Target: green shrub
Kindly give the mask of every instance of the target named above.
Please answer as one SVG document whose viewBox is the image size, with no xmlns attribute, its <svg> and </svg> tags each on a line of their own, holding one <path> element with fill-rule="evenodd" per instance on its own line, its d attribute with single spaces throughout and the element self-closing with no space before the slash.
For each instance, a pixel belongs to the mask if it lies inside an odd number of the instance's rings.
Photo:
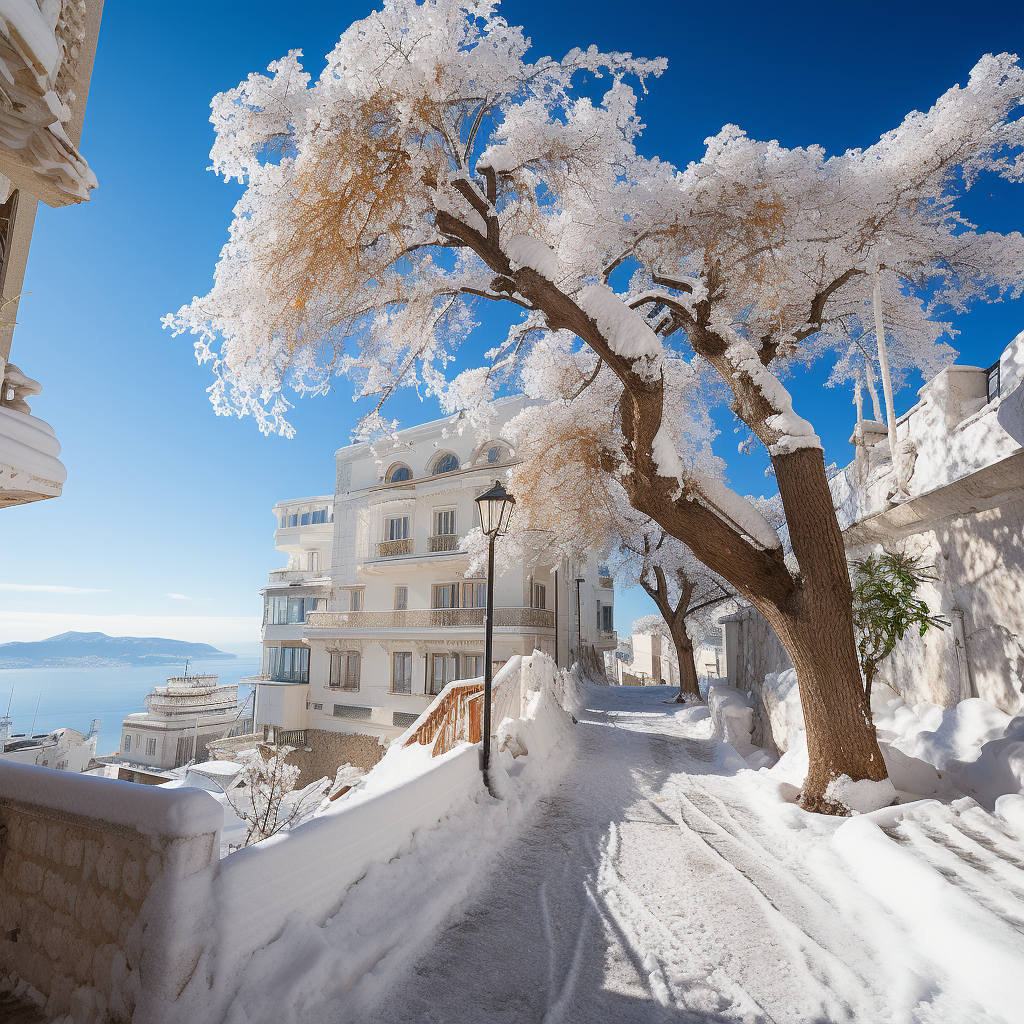
<svg viewBox="0 0 1024 1024">
<path fill-rule="evenodd" d="M 951 623 L 941 615 L 933 615 L 925 601 L 916 595 L 922 583 L 936 580 L 929 566 L 922 566 L 922 558 L 901 552 L 884 552 L 852 562 L 853 611 L 858 653 L 865 684 L 865 700 L 870 700 L 872 682 L 878 667 L 911 627 L 916 627 L 921 637 L 932 627 L 943 629 Z"/>
</svg>

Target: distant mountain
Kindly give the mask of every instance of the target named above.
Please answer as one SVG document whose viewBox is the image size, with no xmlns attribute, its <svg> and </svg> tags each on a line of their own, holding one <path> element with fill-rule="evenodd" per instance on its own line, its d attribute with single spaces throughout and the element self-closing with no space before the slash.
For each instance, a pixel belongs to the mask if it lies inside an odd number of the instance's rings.
<svg viewBox="0 0 1024 1024">
<path fill-rule="evenodd" d="M 38 642 L 11 642 L 0 645 L 0 668 L 71 667 L 116 667 L 149 665 L 160 666 L 183 666 L 186 660 L 224 660 L 236 658 L 234 654 L 223 652 L 209 645 L 162 638 L 111 637 L 99 632 L 66 632 Z"/>
</svg>

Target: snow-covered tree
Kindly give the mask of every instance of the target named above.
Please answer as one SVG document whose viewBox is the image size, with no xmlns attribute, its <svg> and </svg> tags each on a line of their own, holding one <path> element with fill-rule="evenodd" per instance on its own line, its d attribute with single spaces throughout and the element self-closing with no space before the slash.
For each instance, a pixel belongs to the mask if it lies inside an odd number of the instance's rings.
<svg viewBox="0 0 1024 1024">
<path fill-rule="evenodd" d="M 236 759 L 243 767 L 241 784 L 227 794 L 232 809 L 248 826 L 244 845 L 248 846 L 296 824 L 316 809 L 330 784 L 330 779 L 320 779 L 296 793 L 295 786 L 301 771 L 299 767 L 287 763 L 286 758 L 296 748 L 284 745 L 258 747 L 240 752 Z"/>
<path fill-rule="evenodd" d="M 526 36 L 499 17 L 492 0 L 391 0 L 345 32 L 314 83 L 294 52 L 214 101 L 214 170 L 247 183 L 210 292 L 166 320 L 178 331 L 193 331 L 199 358 L 214 363 L 213 399 L 219 413 L 252 413 L 264 430 L 288 431 L 284 383 L 306 393 L 325 391 L 334 372 L 352 372 L 364 393 L 386 397 L 402 384 L 422 383 L 453 411 L 487 401 L 539 335 L 567 331 L 597 359 L 595 374 L 605 378 L 614 438 L 592 452 L 635 508 L 685 545 L 763 612 L 794 660 L 807 727 L 810 767 L 801 798 L 805 807 L 831 810 L 824 793 L 833 777 L 879 780 L 886 774 L 872 726 L 863 715 L 848 573 L 818 437 L 781 382 L 789 364 L 847 352 L 879 280 L 893 365 L 934 367 L 949 358 L 942 315 L 1021 288 L 1024 246 L 1020 233 L 979 232 L 959 211 L 958 198 L 984 171 L 1018 181 L 1023 175 L 1021 105 L 1024 77 L 1012 54 L 982 57 L 965 87 L 953 86 L 927 113 L 914 112 L 872 146 L 828 157 L 818 145 L 792 149 L 751 139 L 731 125 L 709 140 L 704 158 L 683 170 L 636 153 L 641 124 L 632 82 L 644 87 L 665 63 L 591 49 L 529 62 Z M 787 565 L 778 537 L 759 509 L 692 464 L 664 420 L 676 401 L 673 345 L 716 372 L 735 414 L 769 452 L 798 566 Z M 472 303 L 482 299 L 508 304 L 523 314 L 483 368 L 448 381 L 445 366 L 473 326 Z M 608 75 L 609 87 L 598 104 L 574 88 L 583 77 Z"/>
</svg>

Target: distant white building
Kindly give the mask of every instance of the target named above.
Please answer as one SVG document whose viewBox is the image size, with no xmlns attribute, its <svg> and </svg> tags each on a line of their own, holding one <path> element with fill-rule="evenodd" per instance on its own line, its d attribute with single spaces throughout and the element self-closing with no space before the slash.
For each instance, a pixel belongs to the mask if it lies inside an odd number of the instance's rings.
<svg viewBox="0 0 1024 1024">
<path fill-rule="evenodd" d="M 386 453 L 365 443 L 346 446 L 336 453 L 336 494 L 282 502 L 275 506 L 275 545 L 290 556 L 287 567 L 273 572 L 264 594 L 263 668 L 257 680 L 256 726 L 279 733 L 287 742 L 314 747 L 328 734 L 358 734 L 388 740 L 407 728 L 449 680 L 483 675 L 486 585 L 482 575 L 468 576 L 469 556 L 460 550 L 461 538 L 479 523 L 475 497 L 505 475 L 515 456 L 501 429 L 523 406 L 523 399 L 495 402 L 496 419 L 485 436 L 468 429 L 459 436 L 449 418 L 402 430 Z M 581 643 L 600 654 L 616 649 L 612 581 L 593 556 L 582 566 L 561 560 L 507 571 L 495 581 L 494 663 L 498 666 L 514 655 L 543 650 L 565 667 L 576 660 Z"/>
<path fill-rule="evenodd" d="M 79 773 L 86 771 L 91 761 L 96 756 L 100 719 L 94 719 L 90 730 L 86 735 L 72 728 L 59 728 L 47 733 L 29 736 L 11 733 L 11 720 L 7 717 L 0 719 L 0 760 L 32 765 Z"/>
<path fill-rule="evenodd" d="M 165 770 L 182 766 L 194 761 L 206 761 L 206 746 L 213 740 L 252 731 L 251 707 L 238 707 L 237 685 L 218 685 L 217 674 L 168 678 L 166 686 L 156 687 L 144 698 L 146 711 L 129 715 L 123 720 L 120 759 L 141 767 Z"/>
</svg>

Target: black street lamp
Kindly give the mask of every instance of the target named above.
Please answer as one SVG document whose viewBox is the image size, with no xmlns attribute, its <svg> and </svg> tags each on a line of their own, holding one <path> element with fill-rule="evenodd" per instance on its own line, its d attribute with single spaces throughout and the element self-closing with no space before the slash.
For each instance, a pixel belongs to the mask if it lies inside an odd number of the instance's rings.
<svg viewBox="0 0 1024 1024">
<path fill-rule="evenodd" d="M 494 556 L 496 538 L 507 531 L 508 525 L 515 503 L 515 498 L 505 490 L 500 481 L 496 480 L 493 487 L 475 499 L 478 505 L 482 530 L 489 539 L 485 633 L 483 718 L 481 767 L 485 786 L 491 792 L 489 776 L 491 718 L 493 618 Z"/>
<path fill-rule="evenodd" d="M 580 585 L 585 582 L 585 578 L 575 578 L 577 593 L 577 624 L 578 638 L 577 661 L 582 661 L 582 620 L 580 590 Z"/>
</svg>

